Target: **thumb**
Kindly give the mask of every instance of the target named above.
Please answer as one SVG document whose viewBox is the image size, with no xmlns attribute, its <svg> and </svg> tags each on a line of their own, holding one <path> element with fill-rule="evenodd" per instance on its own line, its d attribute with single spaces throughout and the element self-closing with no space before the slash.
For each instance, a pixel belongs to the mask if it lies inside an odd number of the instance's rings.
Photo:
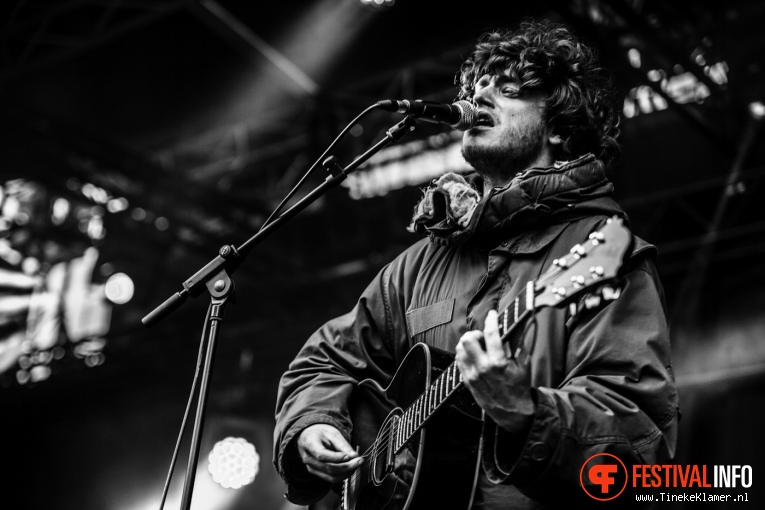
<svg viewBox="0 0 765 510">
<path fill-rule="evenodd" d="M 352 447 L 341 433 L 336 428 L 331 428 L 325 431 L 325 441 L 329 443 L 329 446 L 336 451 L 345 454 L 348 459 L 358 456 L 358 453 Z"/>
</svg>

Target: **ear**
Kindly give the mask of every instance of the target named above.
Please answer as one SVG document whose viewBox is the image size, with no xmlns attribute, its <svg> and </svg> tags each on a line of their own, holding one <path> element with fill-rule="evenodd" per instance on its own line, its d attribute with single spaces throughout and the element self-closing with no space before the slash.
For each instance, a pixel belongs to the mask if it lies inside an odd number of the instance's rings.
<svg viewBox="0 0 765 510">
<path fill-rule="evenodd" d="M 548 140 L 550 144 L 550 145 L 557 146 L 562 144 L 562 140 L 560 136 L 554 133 L 552 133 L 548 136 Z"/>
</svg>

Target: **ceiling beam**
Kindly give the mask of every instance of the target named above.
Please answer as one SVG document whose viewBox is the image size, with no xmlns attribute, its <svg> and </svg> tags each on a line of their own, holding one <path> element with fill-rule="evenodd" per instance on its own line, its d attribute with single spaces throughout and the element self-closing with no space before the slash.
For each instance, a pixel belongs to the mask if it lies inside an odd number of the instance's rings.
<svg viewBox="0 0 765 510">
<path fill-rule="evenodd" d="M 0 32 L 0 45 L 4 59 L 0 65 L 0 84 L 15 80 L 29 73 L 81 54 L 113 41 L 122 36 L 152 23 L 178 10 L 185 5 L 185 0 L 166 0 L 119 2 L 106 2 L 87 0 L 79 0 L 45 10 L 41 14 L 24 19 L 24 7 L 19 8 Z M 103 12 L 89 23 L 78 22 L 75 27 L 64 26 L 63 17 L 93 8 L 101 8 Z M 83 14 L 82 19 L 90 17 Z"/>
<path fill-rule="evenodd" d="M 320 88 L 316 82 L 289 59 L 216 2 L 212 0 L 200 0 L 191 4 L 193 12 L 204 22 L 225 38 L 240 47 L 244 46 L 256 52 L 264 57 L 273 65 L 282 72 L 309 95 L 314 95 L 319 92 Z"/>
</svg>

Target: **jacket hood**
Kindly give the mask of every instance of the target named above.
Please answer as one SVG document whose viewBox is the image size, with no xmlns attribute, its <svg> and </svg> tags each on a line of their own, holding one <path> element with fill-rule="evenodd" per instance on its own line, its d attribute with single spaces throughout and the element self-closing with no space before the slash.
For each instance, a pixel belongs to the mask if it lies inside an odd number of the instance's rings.
<svg viewBox="0 0 765 510">
<path fill-rule="evenodd" d="M 506 187 L 493 189 L 483 198 L 478 192 L 483 186 L 483 180 L 476 171 L 465 175 L 447 174 L 438 179 L 425 191 L 423 199 L 417 205 L 409 230 L 429 236 L 432 242 L 449 245 L 472 241 L 489 248 L 503 239 L 526 230 L 568 221 L 597 214 L 626 217 L 625 213 L 612 198 L 613 185 L 606 176 L 604 165 L 590 153 L 576 160 L 547 168 L 531 168 L 518 175 Z"/>
</svg>

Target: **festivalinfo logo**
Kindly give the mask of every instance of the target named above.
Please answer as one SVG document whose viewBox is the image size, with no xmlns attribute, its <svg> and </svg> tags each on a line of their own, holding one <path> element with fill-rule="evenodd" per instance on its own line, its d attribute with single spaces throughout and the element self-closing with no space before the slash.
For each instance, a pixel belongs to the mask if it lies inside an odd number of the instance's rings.
<svg viewBox="0 0 765 510">
<path fill-rule="evenodd" d="M 631 472 L 617 456 L 607 453 L 600 453 L 594 455 L 585 461 L 580 471 L 580 486 L 589 497 L 598 501 L 611 501 L 620 496 L 628 486 L 634 489 L 697 489 L 748 488 L 752 486 L 753 474 L 752 466 L 746 465 L 697 465 L 641 464 L 631 465 Z M 699 500 L 717 500 L 714 493 L 708 494 L 704 493 L 699 496 Z M 662 493 L 661 499 L 673 500 L 671 493 Z M 683 495 L 680 499 L 687 499 L 687 495 Z"/>
<path fill-rule="evenodd" d="M 628 473 L 626 467 L 622 461 L 614 455 L 606 453 L 599 453 L 589 458 L 583 465 L 580 471 L 580 484 L 588 496 L 599 501 L 610 501 L 621 495 L 628 483 Z"/>
</svg>

